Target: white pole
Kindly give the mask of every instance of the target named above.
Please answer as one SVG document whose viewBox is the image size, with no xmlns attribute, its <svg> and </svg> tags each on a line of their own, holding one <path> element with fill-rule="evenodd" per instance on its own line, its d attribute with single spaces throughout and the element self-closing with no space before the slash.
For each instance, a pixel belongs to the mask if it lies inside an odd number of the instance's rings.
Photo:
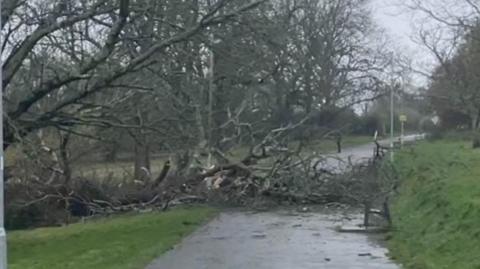
<svg viewBox="0 0 480 269">
<path fill-rule="evenodd" d="M 390 96 L 390 159 L 393 163 L 394 159 L 394 115 L 394 92 L 395 86 L 393 86 L 391 87 Z"/>
<path fill-rule="evenodd" d="M 405 132 L 405 123 L 403 120 L 401 123 L 401 132 L 400 141 L 402 149 L 403 149 Z"/>
<path fill-rule="evenodd" d="M 1 112 L 0 120 L 0 139 L 1 143 L 0 154 L 0 269 L 7 269 L 7 250 L 6 233 L 4 227 L 4 161 L 3 138 L 3 79 L 2 72 L 3 72 L 2 68 L 3 64 L 1 58 L 1 53 L 0 56 L 0 114 Z M 0 0 L 0 14 L 1 12 L 1 5 L 2 1 Z M 0 19 L 0 26 L 1 24 L 1 17 Z M 0 37 L 1 42 L 2 37 Z"/>
<path fill-rule="evenodd" d="M 209 59 L 210 74 L 209 75 L 209 83 L 208 106 L 208 155 L 207 166 L 209 167 L 213 165 L 212 154 L 212 148 L 213 138 L 212 140 L 213 132 L 213 104 L 214 86 L 215 88 L 214 81 L 214 66 L 215 62 L 214 55 L 214 51 L 215 50 L 211 49 Z"/>
</svg>

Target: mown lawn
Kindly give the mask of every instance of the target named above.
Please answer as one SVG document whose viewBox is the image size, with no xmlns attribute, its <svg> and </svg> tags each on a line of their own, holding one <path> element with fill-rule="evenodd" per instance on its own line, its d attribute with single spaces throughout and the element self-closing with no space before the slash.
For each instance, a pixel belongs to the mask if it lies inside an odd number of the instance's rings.
<svg viewBox="0 0 480 269">
<path fill-rule="evenodd" d="M 89 222 L 84 224 L 80 223 L 60 228 L 45 228 L 28 231 L 18 231 L 8 234 L 9 260 L 9 269 L 130 269 L 142 269 L 152 260 L 169 249 L 180 241 L 185 236 L 216 214 L 214 209 L 203 207 L 194 207 L 173 210 L 165 213 L 153 213 L 138 215 L 121 216 Z"/>
<path fill-rule="evenodd" d="M 393 209 L 394 225 L 393 237 L 390 243 L 393 257 L 402 262 L 407 268 L 418 269 L 457 269 L 480 268 L 480 150 L 471 150 L 471 143 L 464 142 L 440 141 L 434 143 L 424 142 L 414 149 L 405 151 L 396 157 L 396 166 L 403 181 L 399 194 L 394 203 Z"/>
</svg>

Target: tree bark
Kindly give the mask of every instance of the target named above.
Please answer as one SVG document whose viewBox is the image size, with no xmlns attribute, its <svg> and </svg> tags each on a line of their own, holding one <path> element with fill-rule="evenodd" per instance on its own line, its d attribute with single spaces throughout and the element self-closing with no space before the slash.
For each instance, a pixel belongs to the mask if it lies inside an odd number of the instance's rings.
<svg viewBox="0 0 480 269">
<path fill-rule="evenodd" d="M 155 180 L 153 187 L 155 188 L 157 187 L 164 181 L 168 174 L 171 166 L 169 160 L 167 160 L 164 165 L 162 169 L 162 170 L 159 175 Z"/>
<path fill-rule="evenodd" d="M 474 131 L 478 129 L 478 124 L 479 118 L 478 114 L 472 114 L 471 119 L 471 127 L 472 131 Z"/>
<path fill-rule="evenodd" d="M 366 228 L 370 226 L 370 216 L 371 204 L 369 202 L 365 202 L 364 205 L 364 227 L 366 227 Z"/>
<path fill-rule="evenodd" d="M 106 144 L 104 151 L 105 151 L 104 156 L 104 161 L 107 162 L 115 162 L 117 159 L 117 157 L 119 149 L 119 145 L 116 143 Z"/>
<path fill-rule="evenodd" d="M 62 168 L 63 172 L 64 180 L 65 185 L 68 185 L 71 181 L 72 173 L 70 164 L 68 148 L 68 144 L 70 140 L 70 133 L 60 133 L 61 142 L 60 145 L 60 155 Z"/>
</svg>

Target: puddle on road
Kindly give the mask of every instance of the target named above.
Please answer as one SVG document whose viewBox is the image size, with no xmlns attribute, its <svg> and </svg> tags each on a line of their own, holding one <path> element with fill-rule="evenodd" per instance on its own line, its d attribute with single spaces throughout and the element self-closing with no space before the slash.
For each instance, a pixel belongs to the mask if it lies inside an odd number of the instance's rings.
<svg viewBox="0 0 480 269">
<path fill-rule="evenodd" d="M 213 221 L 184 240 L 183 243 L 150 265 L 147 269 L 184 269 L 188 268 L 203 269 L 268 269 L 272 268 L 283 269 L 343 268 L 348 269 L 396 269 L 400 268 L 388 259 L 387 250 L 373 237 L 362 234 L 339 233 L 334 229 L 350 218 L 349 225 L 353 222 L 361 223 L 356 215 L 349 214 L 346 219 L 342 214 L 331 211 L 316 213 L 312 212 L 304 213 L 283 210 L 275 212 L 265 212 L 253 214 L 242 212 L 223 213 Z"/>
</svg>

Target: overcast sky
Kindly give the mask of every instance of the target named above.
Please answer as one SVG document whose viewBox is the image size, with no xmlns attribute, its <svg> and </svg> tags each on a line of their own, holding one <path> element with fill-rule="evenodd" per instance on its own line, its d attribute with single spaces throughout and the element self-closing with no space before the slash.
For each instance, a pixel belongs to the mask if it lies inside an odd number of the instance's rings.
<svg viewBox="0 0 480 269">
<path fill-rule="evenodd" d="M 399 45 L 407 47 L 414 50 L 417 46 L 411 41 L 411 37 L 414 33 L 414 31 L 412 23 L 413 19 L 411 15 L 403 9 L 397 5 L 399 0 L 372 0 L 372 6 L 374 18 L 377 23 L 382 27 L 385 28 L 391 37 L 400 42 Z"/>
<path fill-rule="evenodd" d="M 416 68 L 425 69 L 426 65 L 434 66 L 430 63 L 434 62 L 434 58 L 421 46 L 415 43 L 412 39 L 417 33 L 415 26 L 413 14 L 400 6 L 399 4 L 403 0 L 372 0 L 371 4 L 373 12 L 374 19 L 379 26 L 385 29 L 395 47 L 403 53 L 414 59 Z M 422 84 L 426 81 L 422 77 L 418 82 Z"/>
</svg>

